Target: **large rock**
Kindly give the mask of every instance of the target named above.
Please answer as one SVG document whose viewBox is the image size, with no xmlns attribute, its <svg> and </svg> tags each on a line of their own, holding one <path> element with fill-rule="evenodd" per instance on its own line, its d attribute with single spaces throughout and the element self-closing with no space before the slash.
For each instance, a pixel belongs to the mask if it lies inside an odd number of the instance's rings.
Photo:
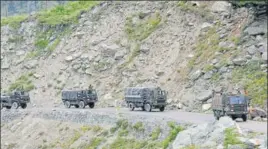
<svg viewBox="0 0 268 149">
<path fill-rule="evenodd" d="M 213 71 L 209 71 L 208 73 L 207 71 L 204 75 L 204 79 L 206 80 L 211 79 L 213 75 Z"/>
<path fill-rule="evenodd" d="M 196 97 L 197 95 L 196 99 L 199 101 L 205 102 L 206 101 L 210 98 L 212 97 L 213 92 L 210 90 L 206 90 L 208 91 L 203 91 L 197 94 Z"/>
<path fill-rule="evenodd" d="M 37 66 L 38 62 L 37 60 L 32 60 L 28 62 L 24 65 L 25 68 L 30 69 L 35 68 Z"/>
<path fill-rule="evenodd" d="M 202 24 L 201 29 L 202 31 L 206 31 L 214 25 L 211 24 L 206 22 Z"/>
<path fill-rule="evenodd" d="M 203 75 L 203 72 L 200 70 L 198 70 L 196 71 L 190 75 L 190 79 L 193 81 L 197 80 L 197 79 Z"/>
<path fill-rule="evenodd" d="M 71 56 L 67 56 L 65 59 L 65 61 L 69 62 L 73 60 L 73 57 Z"/>
<path fill-rule="evenodd" d="M 254 108 L 250 110 L 251 112 L 250 111 L 250 116 L 253 120 L 255 117 L 267 117 L 267 112 L 265 110 L 258 108 Z"/>
<path fill-rule="evenodd" d="M 235 125 L 235 123 L 231 118 L 227 117 L 221 117 L 219 121 L 215 121 L 212 123 L 201 124 L 196 126 L 192 126 L 189 128 L 179 133 L 176 137 L 176 138 L 172 144 L 172 148 L 180 149 L 193 143 L 197 145 L 200 145 L 207 148 L 217 148 L 216 146 L 217 144 L 221 144 L 224 140 L 224 130 L 227 128 L 236 126 Z M 215 142 L 216 143 L 211 143 L 211 142 Z"/>
<path fill-rule="evenodd" d="M 246 61 L 244 58 L 240 57 L 238 58 L 236 58 L 231 61 L 236 65 L 242 66 L 243 65 L 247 62 Z"/>
<path fill-rule="evenodd" d="M 246 28 L 244 32 L 249 34 L 250 35 L 254 36 L 258 35 L 262 35 L 266 33 L 267 31 L 266 32 L 263 28 L 257 27 L 248 27 L 247 30 Z"/>
<path fill-rule="evenodd" d="M 211 104 L 203 104 L 202 106 L 202 110 L 205 111 L 209 110 L 211 108 Z"/>
<path fill-rule="evenodd" d="M 262 55 L 262 59 L 266 61 L 267 61 L 267 52 L 264 52 Z"/>
<path fill-rule="evenodd" d="M 123 58 L 125 54 L 125 52 L 123 51 L 118 51 L 117 53 L 116 51 L 114 58 L 115 60 L 119 60 Z"/>
<path fill-rule="evenodd" d="M 1 62 L 1 69 L 5 70 L 3 69 L 9 69 L 10 67 L 10 65 L 8 61 L 7 60 L 3 60 L 5 61 Z"/>
<path fill-rule="evenodd" d="M 211 8 L 212 12 L 218 12 L 216 13 L 221 12 L 229 13 L 231 8 L 231 6 L 228 2 L 224 1 L 215 1 Z"/>
<path fill-rule="evenodd" d="M 250 46 L 248 49 L 247 47 L 247 51 L 250 55 L 254 55 L 255 54 L 257 50 L 255 46 L 256 45 L 254 45 Z"/>
</svg>

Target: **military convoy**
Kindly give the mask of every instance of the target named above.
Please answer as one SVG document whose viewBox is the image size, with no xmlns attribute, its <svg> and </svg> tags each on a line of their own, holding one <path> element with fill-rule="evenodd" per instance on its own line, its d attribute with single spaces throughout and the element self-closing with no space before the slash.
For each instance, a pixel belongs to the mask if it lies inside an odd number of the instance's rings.
<svg viewBox="0 0 268 149">
<path fill-rule="evenodd" d="M 247 121 L 248 108 L 249 104 L 250 98 L 241 94 L 224 93 L 220 92 L 215 92 L 214 90 L 214 93 L 212 101 L 212 110 L 216 119 L 219 120 L 219 118 L 225 116 L 229 116 L 234 120 L 237 118 L 241 118 L 244 120 L 242 121 Z"/>
<path fill-rule="evenodd" d="M 125 101 L 127 104 L 129 109 L 132 111 L 136 108 L 142 108 L 143 111 L 151 112 L 152 109 L 159 108 L 160 111 L 164 111 L 166 104 L 167 96 L 167 92 L 163 90 L 159 87 L 129 87 L 125 89 L 124 94 Z"/>
<path fill-rule="evenodd" d="M 5 94 L 1 94 L 1 109 L 5 108 L 4 107 L 8 109 L 15 108 L 13 109 L 18 109 L 20 106 L 23 110 L 24 109 L 27 107 L 27 103 L 31 102 L 30 101 L 30 97 L 28 92 L 24 91 L 13 91 L 15 92 Z"/>
<path fill-rule="evenodd" d="M 136 108 L 140 108 L 144 111 L 150 112 L 154 109 L 159 109 L 161 112 L 164 111 L 167 104 L 167 96 L 168 92 L 164 90 L 159 87 L 127 87 L 124 91 L 124 100 L 131 112 Z M 250 98 L 241 93 L 234 93 L 218 91 L 213 91 L 212 105 L 212 109 L 214 116 L 217 120 L 224 116 L 230 116 L 234 120 L 237 118 L 241 118 L 245 121 L 247 121 L 248 110 L 250 102 Z M 90 85 L 88 89 L 82 90 L 63 90 L 61 95 L 63 104 L 66 108 L 70 108 L 72 105 L 76 108 L 85 108 L 88 104 L 89 108 L 94 108 L 95 104 L 98 100 L 98 96 L 96 90 Z M 20 108 L 25 109 L 30 101 L 30 97 L 28 92 L 24 91 L 14 91 L 11 93 L 5 94 L 1 94 L 1 109 L 5 108 L 9 109 L 13 108 L 16 109 Z"/>
</svg>

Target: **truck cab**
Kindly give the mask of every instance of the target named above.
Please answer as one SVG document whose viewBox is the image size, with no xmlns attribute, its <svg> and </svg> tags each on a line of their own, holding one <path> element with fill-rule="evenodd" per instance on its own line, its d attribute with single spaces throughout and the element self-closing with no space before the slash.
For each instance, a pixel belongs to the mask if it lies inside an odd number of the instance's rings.
<svg viewBox="0 0 268 149">
<path fill-rule="evenodd" d="M 237 118 L 241 118 L 245 121 L 246 121 L 248 112 L 248 97 L 240 95 L 241 96 L 227 96 L 223 97 L 225 102 L 225 110 L 226 114 L 232 118 L 234 121 Z"/>
</svg>

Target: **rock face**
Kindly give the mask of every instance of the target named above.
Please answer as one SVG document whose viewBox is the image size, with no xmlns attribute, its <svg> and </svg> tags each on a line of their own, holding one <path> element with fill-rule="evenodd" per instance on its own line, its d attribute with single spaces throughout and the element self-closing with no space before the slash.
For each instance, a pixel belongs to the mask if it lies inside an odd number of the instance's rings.
<svg viewBox="0 0 268 149">
<path fill-rule="evenodd" d="M 216 121 L 212 123 L 206 124 L 202 124 L 195 126 L 192 127 L 186 130 L 179 133 L 174 141 L 172 145 L 173 148 L 182 148 L 191 145 L 192 143 L 200 145 L 203 147 L 214 148 L 216 148 L 217 145 L 222 143 L 224 139 L 224 130 L 227 128 L 236 126 L 235 125 L 235 123 L 231 118 L 227 117 L 223 117 L 218 121 Z"/>
</svg>

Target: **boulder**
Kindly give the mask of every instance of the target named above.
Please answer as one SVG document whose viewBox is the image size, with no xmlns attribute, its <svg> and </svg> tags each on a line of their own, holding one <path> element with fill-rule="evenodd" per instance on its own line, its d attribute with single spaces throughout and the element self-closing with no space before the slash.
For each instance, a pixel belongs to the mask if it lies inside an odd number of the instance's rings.
<svg viewBox="0 0 268 149">
<path fill-rule="evenodd" d="M 203 72 L 200 70 L 198 70 L 196 71 L 190 75 L 190 79 L 193 81 L 197 80 L 197 79 L 203 75 Z"/>
<path fill-rule="evenodd" d="M 213 92 L 210 90 L 205 90 L 207 91 L 202 91 L 196 95 L 196 99 L 199 101 L 204 102 L 208 100 L 208 99 L 212 97 Z"/>
<path fill-rule="evenodd" d="M 221 12 L 229 13 L 231 8 L 231 5 L 226 1 L 215 1 L 213 5 L 211 7 L 211 11 L 214 12 L 220 13 Z"/>
<path fill-rule="evenodd" d="M 203 104 L 202 106 L 202 110 L 205 111 L 209 110 L 211 108 L 211 104 L 210 103 L 208 104 Z"/>
<path fill-rule="evenodd" d="M 246 61 L 244 58 L 240 57 L 238 58 L 236 58 L 231 61 L 236 65 L 242 66 L 243 65 L 247 62 Z"/>
<path fill-rule="evenodd" d="M 262 59 L 266 61 L 267 61 L 267 52 L 264 52 L 262 55 Z"/>
<path fill-rule="evenodd" d="M 248 54 L 253 55 L 255 54 L 257 50 L 255 46 L 256 45 L 253 45 L 248 48 L 247 49 Z"/>
<path fill-rule="evenodd" d="M 123 51 L 118 51 L 117 53 L 116 51 L 114 58 L 115 60 L 119 60 L 123 58 L 125 54 L 125 52 Z"/>
<path fill-rule="evenodd" d="M 267 117 L 267 112 L 265 110 L 258 108 L 254 108 L 250 110 L 252 112 L 249 113 L 251 118 L 254 119 L 256 117 Z"/>
<path fill-rule="evenodd" d="M 265 34 L 267 31 L 266 32 L 263 28 L 250 26 L 249 28 L 248 26 L 248 28 L 244 30 L 244 32 L 252 36 L 261 35 Z"/>
<path fill-rule="evenodd" d="M 214 25 L 211 24 L 206 22 L 202 24 L 201 29 L 202 31 L 206 31 Z"/>
<path fill-rule="evenodd" d="M 73 57 L 71 56 L 67 56 L 65 59 L 65 61 L 69 62 L 73 60 Z"/>
<path fill-rule="evenodd" d="M 221 74 L 227 72 L 228 70 L 228 68 L 226 67 L 221 67 L 219 70 L 219 71 Z"/>
<path fill-rule="evenodd" d="M 206 80 L 211 79 L 213 75 L 213 71 L 209 71 L 208 73 L 207 71 L 204 75 L 204 79 Z"/>
<path fill-rule="evenodd" d="M 32 60 L 28 62 L 24 65 L 25 68 L 30 69 L 35 68 L 37 66 L 38 62 L 37 60 Z"/>
</svg>

